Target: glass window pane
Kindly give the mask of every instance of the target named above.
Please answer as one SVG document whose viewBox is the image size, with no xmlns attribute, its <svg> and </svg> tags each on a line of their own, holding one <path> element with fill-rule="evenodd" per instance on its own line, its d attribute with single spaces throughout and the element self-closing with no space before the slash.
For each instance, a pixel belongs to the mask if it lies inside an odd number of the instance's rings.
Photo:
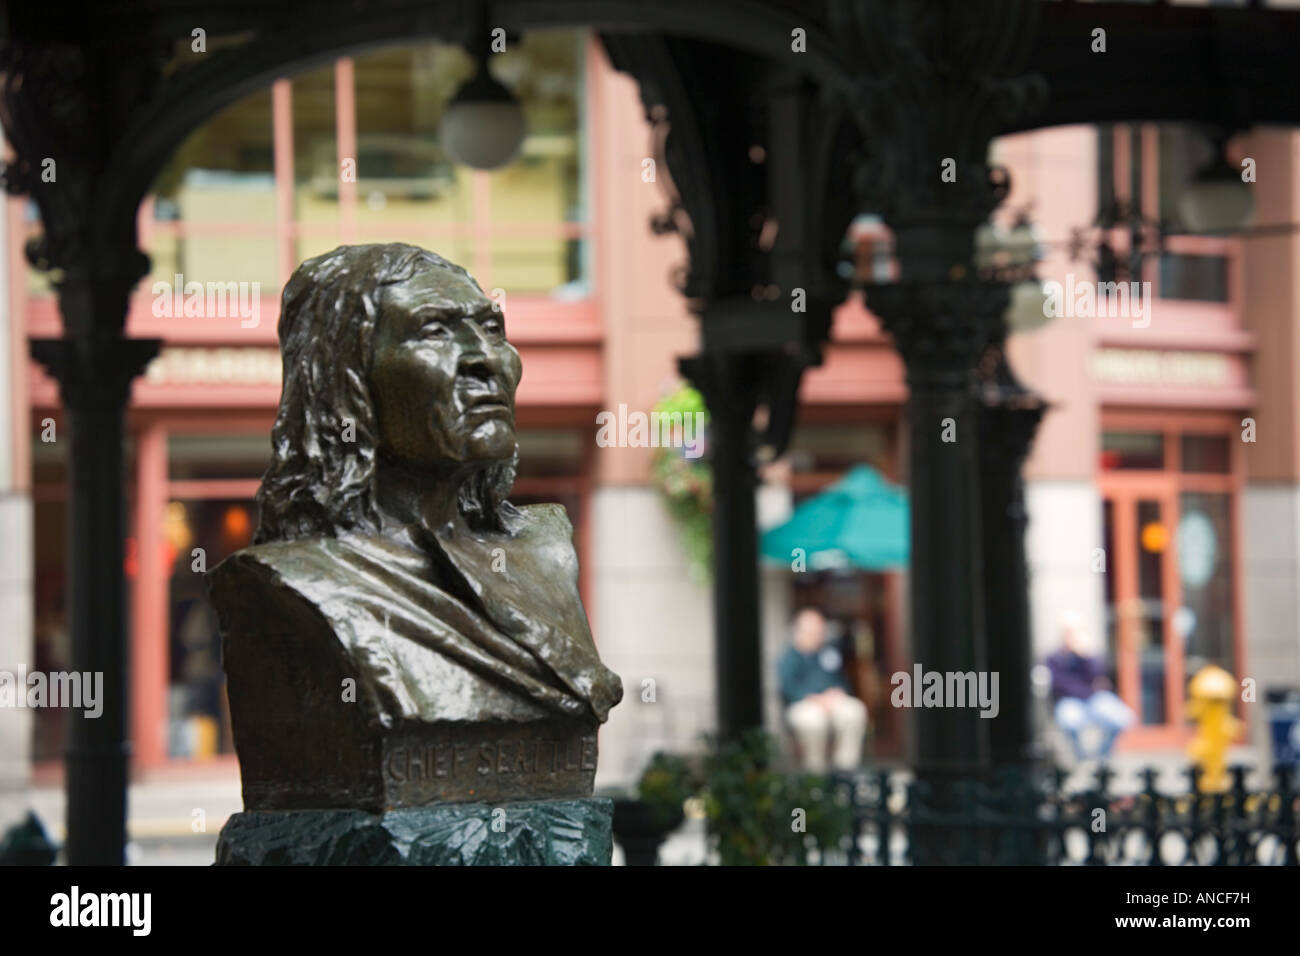
<svg viewBox="0 0 1300 956">
<path fill-rule="evenodd" d="M 1229 302 L 1228 277 L 1228 260 L 1225 256 L 1164 253 L 1159 257 L 1159 294 L 1161 298 L 1224 303 Z"/>
<path fill-rule="evenodd" d="M 235 551 L 250 545 L 257 523 L 257 505 L 251 500 L 194 499 L 169 502 L 164 520 L 164 533 L 171 559 L 170 584 L 170 655 L 168 707 L 168 756 L 175 758 L 200 759 L 233 751 L 228 702 L 222 665 L 218 622 L 208 600 L 204 577 L 192 570 L 192 548 L 204 548 L 209 569 Z"/>
<path fill-rule="evenodd" d="M 532 33 L 492 60 L 494 73 L 515 92 L 523 107 L 528 131 L 518 160 L 490 174 L 490 223 L 494 238 L 491 250 L 493 285 L 523 291 L 548 292 L 573 298 L 589 295 L 590 249 L 577 232 L 561 230 L 564 223 L 586 223 L 589 201 L 583 169 L 584 142 L 583 109 L 585 33 L 559 30 Z M 543 227 L 541 231 L 518 228 L 522 225 Z"/>
<path fill-rule="evenodd" d="M 1180 439 L 1181 470 L 1186 473 L 1200 473 L 1227 474 L 1230 470 L 1230 448 L 1228 438 L 1224 436 L 1182 435 Z"/>
<path fill-rule="evenodd" d="M 447 103 L 474 72 L 474 62 L 459 45 L 424 43 L 377 51 L 354 59 L 358 161 L 358 220 L 362 228 L 380 226 L 386 241 L 405 240 L 440 251 L 439 242 L 420 235 L 420 229 L 461 227 L 467 234 L 474 215 L 473 170 L 455 165 L 442 148 L 437 135 Z M 416 231 L 403 235 L 403 227 Z"/>
<path fill-rule="evenodd" d="M 1104 603 L 1105 627 L 1105 648 L 1107 672 L 1112 688 L 1119 688 L 1118 671 L 1119 619 L 1116 603 L 1116 584 L 1113 564 L 1115 552 L 1115 506 L 1113 500 L 1105 499 L 1103 503 L 1102 518 L 1103 522 L 1102 537 L 1103 553 L 1105 557 L 1101 573 Z"/>
<path fill-rule="evenodd" d="M 293 77 L 291 87 L 294 166 L 294 216 L 298 224 L 318 227 L 308 235 L 324 234 L 321 240 L 329 249 L 339 245 L 339 187 L 342 168 L 337 148 L 337 123 L 335 89 L 335 67 L 331 65 Z"/>
<path fill-rule="evenodd" d="M 1164 466 L 1164 436 L 1158 433 L 1103 432 L 1101 446 L 1101 470 L 1162 470 Z"/>
<path fill-rule="evenodd" d="M 265 290 L 277 287 L 273 235 L 275 213 L 271 105 L 270 89 L 261 90 L 230 106 L 200 126 L 181 145 L 155 181 L 145 204 L 152 217 L 142 232 L 142 244 L 152 259 L 150 281 L 173 283 L 175 274 L 183 274 L 187 282 L 258 282 Z"/>
<path fill-rule="evenodd" d="M 203 435 L 169 435 L 168 443 L 169 479 L 174 480 L 237 479 L 261 479 L 270 460 L 271 446 L 268 434 L 207 434 Z"/>
<path fill-rule="evenodd" d="M 492 60 L 493 73 L 514 91 L 524 110 L 528 132 L 518 160 L 492 175 L 492 202 L 509 220 L 520 222 L 583 221 L 585 196 L 580 188 L 582 160 L 582 114 L 585 36 L 581 31 L 557 30 L 534 32 Z"/>
<path fill-rule="evenodd" d="M 566 476 L 577 476 L 581 474 L 584 450 L 584 436 L 581 431 L 573 429 L 543 429 L 532 428 L 520 430 L 517 434 L 519 453 L 518 478 Z"/>
<path fill-rule="evenodd" d="M 1167 553 L 1170 535 L 1158 501 L 1141 499 L 1137 504 L 1137 530 L 1138 598 L 1134 610 L 1139 662 L 1140 698 L 1143 724 L 1162 724 L 1167 720 L 1165 685 L 1166 665 L 1165 642 L 1165 599 L 1163 575 L 1164 560 Z"/>
<path fill-rule="evenodd" d="M 500 287 L 510 293 L 548 294 L 561 299 L 583 298 L 588 290 L 582 279 L 582 260 L 580 244 L 561 236 L 551 238 L 494 238 L 491 242 L 490 276 L 475 276 L 488 287 Z"/>
<path fill-rule="evenodd" d="M 1183 605 L 1174 615 L 1174 630 L 1184 642 L 1186 674 L 1188 680 L 1206 665 L 1217 665 L 1235 674 L 1234 619 L 1231 550 L 1232 538 L 1230 496 L 1225 493 L 1185 493 L 1180 496 L 1180 518 L 1177 537 L 1177 553 Z"/>
</svg>

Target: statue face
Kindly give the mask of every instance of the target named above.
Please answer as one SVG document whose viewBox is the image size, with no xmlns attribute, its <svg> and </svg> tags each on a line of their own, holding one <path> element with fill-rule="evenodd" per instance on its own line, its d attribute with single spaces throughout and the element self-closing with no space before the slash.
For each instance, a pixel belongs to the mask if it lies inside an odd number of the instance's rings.
<svg viewBox="0 0 1300 956">
<path fill-rule="evenodd" d="M 376 413 L 380 450 L 409 467 L 427 471 L 458 464 L 491 464 L 511 457 L 515 451 L 514 401 L 522 369 L 518 353 L 506 340 L 503 315 L 493 310 L 493 303 L 468 278 L 446 269 L 428 269 L 404 282 L 383 288 L 375 332 L 369 386 Z"/>
</svg>

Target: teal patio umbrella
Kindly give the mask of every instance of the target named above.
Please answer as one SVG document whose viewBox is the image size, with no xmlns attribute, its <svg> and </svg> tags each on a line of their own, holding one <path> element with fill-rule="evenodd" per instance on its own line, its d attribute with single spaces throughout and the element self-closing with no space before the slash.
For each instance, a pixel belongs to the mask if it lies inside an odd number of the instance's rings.
<svg viewBox="0 0 1300 956">
<path fill-rule="evenodd" d="M 789 565 L 799 548 L 803 550 L 809 570 L 856 568 L 860 570 L 883 570 L 905 566 L 909 557 L 909 509 L 906 491 L 888 482 L 872 467 L 858 464 L 834 485 L 797 506 L 788 521 L 763 533 L 760 551 L 765 558 Z"/>
</svg>

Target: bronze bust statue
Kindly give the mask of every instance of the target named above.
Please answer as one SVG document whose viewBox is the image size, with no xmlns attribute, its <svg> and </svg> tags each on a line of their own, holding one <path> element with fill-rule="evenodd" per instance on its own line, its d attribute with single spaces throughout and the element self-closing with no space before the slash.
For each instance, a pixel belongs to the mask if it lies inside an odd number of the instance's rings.
<svg viewBox="0 0 1300 956">
<path fill-rule="evenodd" d="M 260 523 L 254 545 L 231 556 L 208 575 L 211 593 L 221 621 L 235 742 L 241 765 L 246 809 L 410 807 L 438 803 L 589 796 L 595 769 L 597 728 L 623 694 L 620 678 L 600 663 L 579 596 L 571 525 L 561 505 L 512 506 L 508 500 L 518 458 L 513 409 L 522 362 L 505 336 L 504 317 L 464 269 L 416 246 L 397 244 L 346 246 L 302 263 L 284 289 L 279 330 L 284 369 L 282 397 L 272 436 L 273 458 L 259 490 Z"/>
</svg>

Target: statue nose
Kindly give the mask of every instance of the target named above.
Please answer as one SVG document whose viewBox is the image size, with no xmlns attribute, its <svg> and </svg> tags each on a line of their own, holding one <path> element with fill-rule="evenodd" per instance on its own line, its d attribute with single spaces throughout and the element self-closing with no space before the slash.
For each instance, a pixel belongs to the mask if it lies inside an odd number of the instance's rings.
<svg viewBox="0 0 1300 956">
<path fill-rule="evenodd" d="M 483 350 L 476 347 L 462 351 L 458 365 L 458 374 L 486 379 L 493 377 L 495 370 L 494 364 Z"/>
</svg>

